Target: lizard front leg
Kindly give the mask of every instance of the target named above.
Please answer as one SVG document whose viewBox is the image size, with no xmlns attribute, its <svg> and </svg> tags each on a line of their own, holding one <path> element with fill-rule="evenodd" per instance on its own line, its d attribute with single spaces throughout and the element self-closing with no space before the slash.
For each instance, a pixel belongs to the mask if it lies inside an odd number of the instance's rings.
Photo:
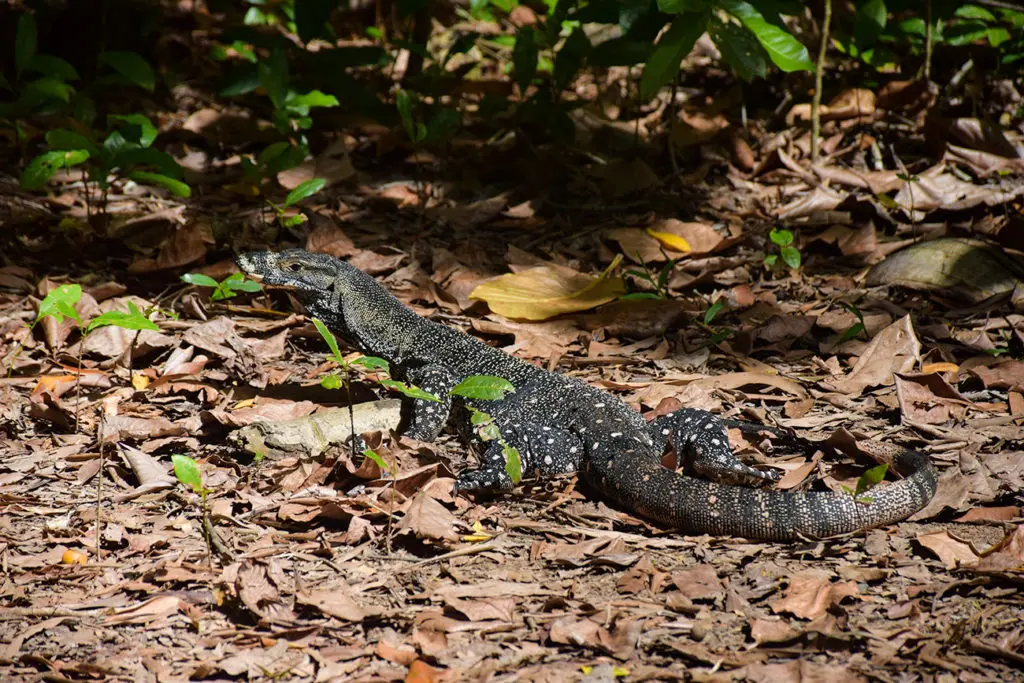
<svg viewBox="0 0 1024 683">
<path fill-rule="evenodd" d="M 452 399 L 449 392 L 460 380 L 443 365 L 430 364 L 409 370 L 406 374 L 407 379 L 416 386 L 437 396 L 441 400 L 437 402 L 423 399 L 412 399 L 412 413 L 409 425 L 403 434 L 422 441 L 434 441 L 447 422 L 452 410 Z"/>
<path fill-rule="evenodd" d="M 662 451 L 670 438 L 680 458 L 689 457 L 694 471 L 713 481 L 724 484 L 754 486 L 777 480 L 780 475 L 776 470 L 764 471 L 755 469 L 741 462 L 731 451 L 725 426 L 717 416 L 704 410 L 685 408 L 660 417 L 649 426 L 656 445 Z"/>
<path fill-rule="evenodd" d="M 571 473 L 578 470 L 584 445 L 575 434 L 567 430 L 533 423 L 501 426 L 502 435 L 508 445 L 518 449 L 522 473 L 538 472 L 542 475 Z M 488 446 L 481 458 L 481 465 L 478 469 L 465 471 L 458 476 L 456 483 L 456 491 L 509 491 L 514 485 L 506 470 L 506 461 L 502 444 L 494 440 Z"/>
</svg>

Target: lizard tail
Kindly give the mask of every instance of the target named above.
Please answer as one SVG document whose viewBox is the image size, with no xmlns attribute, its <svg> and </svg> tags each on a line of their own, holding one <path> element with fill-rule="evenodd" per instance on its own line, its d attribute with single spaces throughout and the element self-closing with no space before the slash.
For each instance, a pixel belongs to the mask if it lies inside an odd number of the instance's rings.
<svg viewBox="0 0 1024 683">
<path fill-rule="evenodd" d="M 858 500 L 852 495 L 828 491 L 796 492 L 766 490 L 719 484 L 684 475 L 662 466 L 659 458 L 614 458 L 591 466 L 589 473 L 609 496 L 641 516 L 691 533 L 740 536 L 753 539 L 782 541 L 803 538 L 824 538 L 893 523 L 904 519 L 925 506 L 935 493 L 937 486 L 937 473 L 928 455 L 887 444 L 868 442 L 860 445 L 861 450 L 905 476 L 902 480 L 876 486 Z"/>
</svg>

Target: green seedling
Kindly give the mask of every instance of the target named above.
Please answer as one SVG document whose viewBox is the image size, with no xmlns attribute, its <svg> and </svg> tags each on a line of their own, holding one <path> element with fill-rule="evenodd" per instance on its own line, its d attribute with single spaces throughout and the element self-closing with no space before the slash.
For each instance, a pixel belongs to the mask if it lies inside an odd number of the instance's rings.
<svg viewBox="0 0 1024 683">
<path fill-rule="evenodd" d="M 855 305 L 840 301 L 840 305 L 848 311 L 856 316 L 858 321 L 843 333 L 837 343 L 838 346 L 866 332 L 863 313 Z"/>
<path fill-rule="evenodd" d="M 856 490 L 852 490 L 848 487 L 842 486 L 843 491 L 852 496 L 853 496 L 857 503 L 866 504 L 873 502 L 873 497 L 866 495 L 866 492 L 878 485 L 885 478 L 888 468 L 888 463 L 883 463 L 868 470 L 858 479 Z"/>
<path fill-rule="evenodd" d="M 764 257 L 764 265 L 769 269 L 777 269 L 781 256 L 781 262 L 793 270 L 798 270 L 801 265 L 801 253 L 796 247 L 792 246 L 794 241 L 794 236 L 791 231 L 784 229 L 772 229 L 769 235 L 771 242 L 777 246 L 779 250 L 779 254 L 766 254 Z"/>
<path fill-rule="evenodd" d="M 709 306 L 702 319 L 703 325 L 710 334 L 709 338 L 701 344 L 700 348 L 716 345 L 733 335 L 734 331 L 730 329 L 716 329 L 712 324 L 717 315 L 726 308 L 726 303 L 723 299 L 719 299 Z"/>
<path fill-rule="evenodd" d="M 669 299 L 668 282 L 673 270 L 679 259 L 668 259 L 664 266 L 656 274 L 638 253 L 636 257 L 640 263 L 642 270 L 633 269 L 625 272 L 625 275 L 635 277 L 648 283 L 654 288 L 655 292 L 631 292 L 620 297 L 620 299 L 627 300 L 650 299 L 662 300 Z M 662 250 L 663 255 L 668 258 Z"/>
<path fill-rule="evenodd" d="M 290 207 L 322 190 L 327 181 L 323 178 L 313 178 L 302 183 L 290 192 L 286 197 L 284 203 L 279 206 L 268 200 L 268 202 L 277 214 L 280 225 L 287 228 L 299 225 L 307 220 L 306 215 L 300 214 L 288 216 L 286 210 Z"/>
<path fill-rule="evenodd" d="M 518 484 L 523 476 L 520 452 L 505 440 L 493 419 L 487 412 L 467 405 L 470 415 L 471 423 L 475 428 L 478 438 L 485 442 L 496 441 L 502 446 L 502 451 L 505 458 L 505 470 L 514 484 Z M 515 392 L 515 387 L 507 380 L 500 377 L 484 375 L 474 375 L 464 380 L 451 389 L 450 394 L 466 399 L 484 401 L 495 401 L 503 399 L 506 394 Z"/>
<path fill-rule="evenodd" d="M 203 486 L 201 470 L 198 463 L 193 459 L 185 455 L 176 454 L 171 456 L 175 477 L 183 484 L 189 487 L 192 491 L 200 496 L 203 532 L 207 545 L 209 562 L 214 551 L 213 532 L 208 510 L 208 496 L 214 491 Z"/>
<path fill-rule="evenodd" d="M 262 289 L 259 283 L 251 280 L 246 280 L 244 273 L 233 273 L 219 282 L 207 275 L 199 273 L 189 273 L 181 275 L 181 280 L 188 284 L 201 287 L 212 288 L 213 290 L 210 297 L 213 302 L 232 298 L 241 292 L 252 293 L 258 292 Z"/>
</svg>

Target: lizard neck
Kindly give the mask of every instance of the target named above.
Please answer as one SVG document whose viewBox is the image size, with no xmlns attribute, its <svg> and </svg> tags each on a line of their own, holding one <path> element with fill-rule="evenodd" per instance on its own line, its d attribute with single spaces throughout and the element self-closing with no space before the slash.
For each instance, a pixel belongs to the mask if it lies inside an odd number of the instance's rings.
<svg viewBox="0 0 1024 683">
<path fill-rule="evenodd" d="M 306 306 L 310 314 L 320 319 L 331 329 L 364 352 L 380 356 L 390 361 L 400 361 L 400 350 L 404 341 L 420 327 L 428 323 L 398 300 L 372 277 L 341 261 L 341 271 L 326 291 L 306 299 Z"/>
</svg>

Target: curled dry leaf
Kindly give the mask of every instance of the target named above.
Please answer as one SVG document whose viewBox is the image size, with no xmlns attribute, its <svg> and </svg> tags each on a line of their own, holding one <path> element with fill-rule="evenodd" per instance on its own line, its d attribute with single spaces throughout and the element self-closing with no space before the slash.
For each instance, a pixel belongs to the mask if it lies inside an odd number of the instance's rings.
<svg viewBox="0 0 1024 683">
<path fill-rule="evenodd" d="M 530 320 L 544 320 L 563 314 L 591 309 L 615 299 L 626 292 L 622 278 L 609 276 L 609 272 L 621 260 L 619 256 L 599 278 L 583 274 L 563 266 L 553 265 L 540 266 L 518 273 L 503 275 L 480 284 L 470 293 L 470 298 L 485 301 L 495 313 L 511 318 Z"/>
<path fill-rule="evenodd" d="M 909 373 L 919 361 L 921 345 L 917 338 L 909 314 L 890 325 L 872 339 L 848 375 L 825 386 L 841 393 L 857 396 L 868 386 L 888 386 L 894 382 L 894 372 Z"/>
</svg>

